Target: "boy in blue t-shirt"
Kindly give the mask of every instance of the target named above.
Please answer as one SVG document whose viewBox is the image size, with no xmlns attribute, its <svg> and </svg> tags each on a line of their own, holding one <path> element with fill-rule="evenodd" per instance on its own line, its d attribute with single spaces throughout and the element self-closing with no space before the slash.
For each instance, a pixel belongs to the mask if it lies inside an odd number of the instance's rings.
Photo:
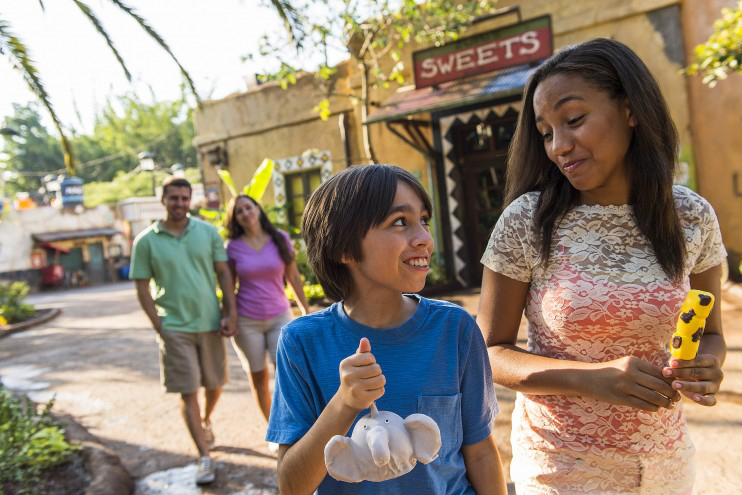
<svg viewBox="0 0 742 495">
<path fill-rule="evenodd" d="M 266 440 L 280 444 L 278 459 L 278 478 L 281 494 L 360 494 L 419 495 L 506 494 L 504 476 L 492 432 L 493 421 L 498 409 L 485 344 L 474 319 L 459 306 L 410 294 L 423 289 L 433 248 L 429 227 L 431 203 L 424 189 L 408 171 L 387 164 L 348 168 L 319 187 L 312 195 L 303 214 L 303 234 L 309 260 L 328 297 L 338 302 L 326 310 L 294 320 L 283 328 L 278 346 L 275 391 Z M 379 409 L 393 412 L 404 418 L 416 412 L 430 416 L 439 425 L 442 445 L 436 459 L 428 464 L 418 463 L 408 474 L 383 482 L 345 483 L 327 476 L 323 448 L 334 435 L 346 435 L 375 400 Z"/>
</svg>

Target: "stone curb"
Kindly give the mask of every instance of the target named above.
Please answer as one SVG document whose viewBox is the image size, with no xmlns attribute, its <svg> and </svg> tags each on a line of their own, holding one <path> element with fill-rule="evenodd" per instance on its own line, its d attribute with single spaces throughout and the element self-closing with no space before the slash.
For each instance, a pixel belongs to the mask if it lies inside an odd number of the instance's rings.
<svg viewBox="0 0 742 495">
<path fill-rule="evenodd" d="M 58 316 L 61 312 L 61 308 L 49 308 L 47 309 L 43 309 L 37 310 L 37 314 L 33 317 L 23 321 L 13 324 L 0 326 L 0 339 L 14 333 L 22 331 L 42 323 L 49 321 Z"/>
<path fill-rule="evenodd" d="M 134 483 L 133 479 L 113 450 L 100 443 L 97 439 L 72 417 L 68 415 L 55 415 L 54 418 L 64 426 L 67 437 L 72 442 L 83 447 L 83 457 L 91 475 L 91 481 L 83 495 L 132 495 L 134 488 Z"/>
</svg>

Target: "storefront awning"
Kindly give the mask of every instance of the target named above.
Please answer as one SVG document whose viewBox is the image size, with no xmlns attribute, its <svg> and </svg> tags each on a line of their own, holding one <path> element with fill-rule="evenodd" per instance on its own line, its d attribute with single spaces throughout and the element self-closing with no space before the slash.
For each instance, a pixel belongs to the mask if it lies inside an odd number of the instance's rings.
<svg viewBox="0 0 742 495">
<path fill-rule="evenodd" d="M 70 231 L 63 231 L 33 234 L 32 237 L 37 243 L 51 243 L 61 241 L 97 237 L 111 237 L 121 233 L 117 230 L 112 228 L 98 228 L 96 229 L 85 229 Z"/>
<path fill-rule="evenodd" d="M 398 120 L 408 116 L 424 112 L 436 112 L 490 100 L 498 99 L 520 93 L 524 87 L 528 79 L 539 64 L 523 64 L 457 80 L 441 83 L 440 85 L 416 89 L 412 86 L 400 89 L 385 103 L 379 108 L 373 111 L 366 120 L 366 124 L 385 121 Z"/>
<path fill-rule="evenodd" d="M 58 244 L 50 242 L 42 242 L 38 244 L 38 247 L 58 251 L 64 254 L 68 254 L 70 250 Z"/>
</svg>

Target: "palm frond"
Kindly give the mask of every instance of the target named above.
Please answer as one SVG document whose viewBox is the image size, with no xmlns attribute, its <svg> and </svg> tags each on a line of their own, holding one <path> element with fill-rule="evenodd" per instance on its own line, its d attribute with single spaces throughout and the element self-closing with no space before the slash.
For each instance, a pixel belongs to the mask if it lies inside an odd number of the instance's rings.
<svg viewBox="0 0 742 495">
<path fill-rule="evenodd" d="M 119 0 L 109 0 L 115 5 L 135 19 L 140 26 L 168 53 L 175 62 L 179 68 L 197 102 L 200 106 L 200 100 L 193 81 L 189 74 L 175 56 L 163 38 L 133 9 Z"/>
<path fill-rule="evenodd" d="M 285 28 L 288 34 L 290 40 L 298 50 L 302 47 L 302 42 L 304 35 L 304 31 L 302 22 L 298 12 L 289 0 L 271 0 L 271 3 L 281 19 L 284 23 Z"/>
<path fill-rule="evenodd" d="M 65 165 L 70 175 L 76 175 L 76 163 L 71 144 L 64 131 L 61 123 L 52 105 L 50 97 L 32 60 L 29 55 L 26 45 L 12 33 L 10 26 L 6 21 L 0 20 L 0 45 L 6 46 L 8 54 L 15 60 L 14 67 L 21 72 L 30 89 L 38 98 L 49 114 L 59 134 L 63 150 Z"/>
<path fill-rule="evenodd" d="M 45 11 L 45 5 L 43 0 L 38 0 L 40 7 L 42 11 Z"/>
<path fill-rule="evenodd" d="M 131 74 L 126 66 L 124 61 L 117 49 L 116 49 L 112 40 L 102 24 L 90 7 L 80 0 L 73 0 L 74 2 L 82 12 L 91 22 L 100 35 L 104 38 L 109 47 L 118 61 L 123 70 L 128 81 L 132 79 Z"/>
</svg>

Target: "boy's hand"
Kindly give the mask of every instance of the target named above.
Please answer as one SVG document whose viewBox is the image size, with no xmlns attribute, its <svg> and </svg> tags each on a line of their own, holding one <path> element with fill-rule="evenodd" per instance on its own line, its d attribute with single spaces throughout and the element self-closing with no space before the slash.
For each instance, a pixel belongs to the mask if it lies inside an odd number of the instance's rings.
<svg viewBox="0 0 742 495">
<path fill-rule="evenodd" d="M 340 381 L 339 392 L 345 405 L 359 412 L 370 407 L 371 403 L 384 395 L 385 378 L 371 351 L 370 342 L 365 337 L 360 340 L 359 348 L 356 353 L 342 360 L 339 367 Z"/>
<path fill-rule="evenodd" d="M 719 390 L 723 375 L 718 358 L 711 354 L 699 354 L 692 360 L 670 359 L 670 366 L 663 369 L 663 375 L 674 380 L 671 384 L 673 388 L 700 405 L 712 406 L 717 403 L 715 395 Z"/>
</svg>

